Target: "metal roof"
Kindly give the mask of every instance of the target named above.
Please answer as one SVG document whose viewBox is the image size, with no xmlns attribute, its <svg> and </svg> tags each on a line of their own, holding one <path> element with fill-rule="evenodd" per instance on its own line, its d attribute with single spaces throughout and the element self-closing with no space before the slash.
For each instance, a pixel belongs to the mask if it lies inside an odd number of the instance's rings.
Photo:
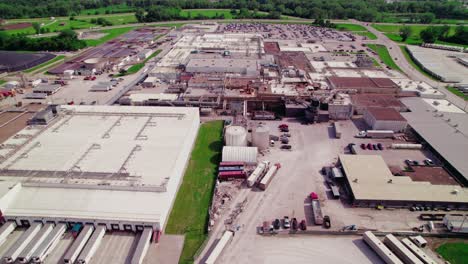
<svg viewBox="0 0 468 264">
<path fill-rule="evenodd" d="M 405 98 L 401 100 L 412 111 L 401 114 L 407 119 L 409 125 L 459 172 L 464 178 L 468 180 L 468 164 L 467 160 L 468 148 L 468 115 L 464 113 L 438 112 L 431 105 L 419 98 Z"/>
<path fill-rule="evenodd" d="M 348 180 L 354 196 L 356 200 L 400 201 L 429 202 L 447 202 L 468 203 L 468 189 L 455 185 L 433 185 L 427 182 L 413 182 L 410 177 L 400 176 L 393 176 L 386 163 L 380 155 L 340 155 L 339 158 L 346 176 Z"/>
</svg>

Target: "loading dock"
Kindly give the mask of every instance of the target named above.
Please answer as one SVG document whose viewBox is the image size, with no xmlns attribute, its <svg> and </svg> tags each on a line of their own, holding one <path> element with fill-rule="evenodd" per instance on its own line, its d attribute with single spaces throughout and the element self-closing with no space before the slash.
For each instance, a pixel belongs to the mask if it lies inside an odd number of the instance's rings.
<svg viewBox="0 0 468 264">
<path fill-rule="evenodd" d="M 58 223 L 55 227 L 47 237 L 39 246 L 33 254 L 32 257 L 32 263 L 42 263 L 47 256 L 55 247 L 58 243 L 62 235 L 65 233 L 66 229 L 66 224 L 62 223 Z"/>
<path fill-rule="evenodd" d="M 131 262 L 131 264 L 140 264 L 142 263 L 148 249 L 151 240 L 151 236 L 154 230 L 150 227 L 145 227 L 140 237 L 133 256 Z"/>
<path fill-rule="evenodd" d="M 94 226 L 92 225 L 85 225 L 84 227 L 79 234 L 76 240 L 75 240 L 70 248 L 64 257 L 64 263 L 74 263 L 82 250 L 91 236 L 94 230 Z"/>
<path fill-rule="evenodd" d="M 4 255 L 3 258 L 6 263 L 11 263 L 15 262 L 15 261 L 19 255 L 26 247 L 40 230 L 42 226 L 42 223 L 33 223 L 18 239 L 8 250 Z"/>
<path fill-rule="evenodd" d="M 46 238 L 54 228 L 54 224 L 48 223 L 46 223 L 34 238 L 26 247 L 20 254 L 18 257 L 19 262 L 22 263 L 29 263 L 30 260 L 33 253 Z"/>
<path fill-rule="evenodd" d="M 80 254 L 78 258 L 78 263 L 80 264 L 84 264 L 89 263 L 90 260 L 99 246 L 104 236 L 106 231 L 106 227 L 104 226 L 98 226 L 94 232 L 86 245 Z"/>
</svg>

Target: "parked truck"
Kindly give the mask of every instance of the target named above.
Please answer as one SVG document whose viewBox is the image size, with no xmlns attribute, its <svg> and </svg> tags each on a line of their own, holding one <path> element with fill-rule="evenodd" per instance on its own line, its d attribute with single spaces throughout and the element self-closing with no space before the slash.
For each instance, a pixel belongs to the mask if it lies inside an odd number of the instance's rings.
<svg viewBox="0 0 468 264">
<path fill-rule="evenodd" d="M 270 168 L 262 179 L 259 184 L 259 188 L 262 190 L 265 190 L 268 186 L 272 180 L 275 175 L 277 171 L 280 167 L 280 164 L 278 163 L 271 167 Z"/>
<path fill-rule="evenodd" d="M 259 179 L 263 176 L 268 169 L 269 167 L 270 162 L 268 161 L 264 161 L 259 164 L 249 177 L 248 176 L 247 183 L 248 187 L 252 187 L 257 181 Z"/>
<path fill-rule="evenodd" d="M 361 131 L 354 137 L 361 138 L 393 138 L 394 136 L 394 131 L 390 130 L 369 130 L 365 131 Z"/>
<path fill-rule="evenodd" d="M 316 225 L 322 225 L 323 223 L 323 215 L 321 209 L 318 195 L 314 192 L 313 192 L 310 194 L 311 202 L 313 217 L 314 221 Z"/>
</svg>

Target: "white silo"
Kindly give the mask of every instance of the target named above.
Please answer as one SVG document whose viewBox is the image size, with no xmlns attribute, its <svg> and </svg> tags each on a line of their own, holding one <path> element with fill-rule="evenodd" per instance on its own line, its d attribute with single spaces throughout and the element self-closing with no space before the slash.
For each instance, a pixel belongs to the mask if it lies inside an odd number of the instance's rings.
<svg viewBox="0 0 468 264">
<path fill-rule="evenodd" d="M 268 148 L 269 146 L 269 129 L 268 127 L 263 125 L 258 125 L 254 130 L 252 134 L 252 145 L 257 147 L 260 150 L 264 150 Z"/>
<path fill-rule="evenodd" d="M 226 128 L 225 133 L 225 140 L 226 146 L 247 146 L 247 132 L 245 128 L 241 126 L 230 126 Z"/>
</svg>

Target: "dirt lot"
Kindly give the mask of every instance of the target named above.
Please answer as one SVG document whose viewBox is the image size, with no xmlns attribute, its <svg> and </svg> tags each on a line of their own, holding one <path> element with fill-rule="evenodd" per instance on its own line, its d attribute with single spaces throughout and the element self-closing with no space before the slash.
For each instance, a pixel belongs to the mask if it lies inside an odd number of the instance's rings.
<svg viewBox="0 0 468 264">
<path fill-rule="evenodd" d="M 391 144 L 391 140 L 358 139 L 353 137 L 359 130 L 352 121 L 342 121 L 342 139 L 335 139 L 334 130 L 326 123 L 307 125 L 303 125 L 293 119 L 289 123 L 290 128 L 292 151 L 280 150 L 277 145 L 260 159 L 281 163 L 281 168 L 269 186 L 266 191 L 252 190 L 246 188 L 241 190 L 237 202 L 247 198 L 247 203 L 244 210 L 239 216 L 234 225 L 238 230 L 231 244 L 226 251 L 223 263 L 240 263 L 237 259 L 246 259 L 258 255 L 259 260 L 266 259 L 277 250 L 284 252 L 282 243 L 270 243 L 271 238 L 276 241 L 274 237 L 261 237 L 256 234 L 256 227 L 264 221 L 270 221 L 284 216 L 295 217 L 299 220 L 306 219 L 309 229 L 324 230 L 323 227 L 313 225 L 311 208 L 308 196 L 312 191 L 317 192 L 320 197 L 323 213 L 331 217 L 332 229 L 338 230 L 347 225 L 356 224 L 358 228 L 377 229 L 384 231 L 393 230 L 408 230 L 423 223 L 417 219 L 419 214 L 405 209 L 397 210 L 384 210 L 380 211 L 369 208 L 351 208 L 348 201 L 343 196 L 341 201 L 332 199 L 329 189 L 320 171 L 323 166 L 330 165 L 336 162 L 339 154 L 347 153 L 347 145 L 352 142 L 356 144 L 374 142 L 380 142 L 385 145 Z M 386 150 L 382 151 L 358 150 L 359 154 L 369 155 L 374 154 L 382 155 L 386 162 L 395 166 L 404 166 L 403 159 L 423 160 L 427 154 L 417 150 Z M 310 260 L 319 260 L 325 263 L 339 263 L 334 249 L 331 245 L 328 252 L 319 250 L 307 250 L 294 252 Z M 270 134 L 280 135 L 277 126 L 281 123 L 276 121 L 266 122 L 270 129 Z M 351 254 L 346 259 L 348 263 L 364 263 L 360 254 Z M 349 252 L 359 251 L 358 246 L 349 241 L 343 247 L 351 247 Z M 333 238 L 330 242 L 334 240 L 339 241 L 344 238 Z M 264 247 L 260 250 L 254 250 L 257 246 Z M 310 242 L 320 244 L 321 239 L 316 242 Z M 303 245 L 308 242 L 297 242 Z M 264 245 L 262 240 L 268 240 Z M 291 247 L 288 242 L 287 247 Z"/>
</svg>

